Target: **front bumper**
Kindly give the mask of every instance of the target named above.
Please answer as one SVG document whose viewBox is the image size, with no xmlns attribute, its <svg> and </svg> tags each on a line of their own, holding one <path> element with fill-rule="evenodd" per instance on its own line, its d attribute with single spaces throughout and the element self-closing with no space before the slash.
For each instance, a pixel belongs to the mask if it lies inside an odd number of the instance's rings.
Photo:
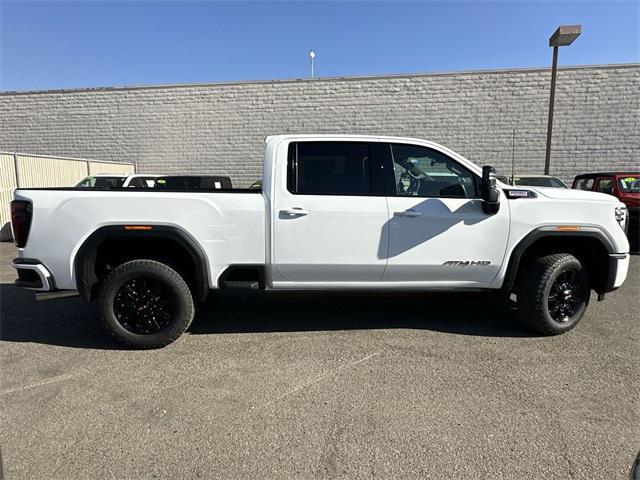
<svg viewBox="0 0 640 480">
<path fill-rule="evenodd" d="M 640 207 L 635 206 L 627 207 L 628 212 L 627 231 L 627 235 L 630 241 L 635 240 L 637 241 L 640 234 Z"/>
<path fill-rule="evenodd" d="M 623 284 L 626 278 L 628 271 L 630 260 L 630 254 L 609 254 L 609 269 L 607 281 L 605 288 L 605 292 L 609 292 L 615 290 Z"/>
<path fill-rule="evenodd" d="M 50 291 L 55 290 L 55 284 L 53 276 L 46 267 L 39 261 L 35 259 L 17 258 L 13 260 L 12 266 L 17 270 L 18 277 L 15 281 L 16 286 L 37 291 Z"/>
</svg>

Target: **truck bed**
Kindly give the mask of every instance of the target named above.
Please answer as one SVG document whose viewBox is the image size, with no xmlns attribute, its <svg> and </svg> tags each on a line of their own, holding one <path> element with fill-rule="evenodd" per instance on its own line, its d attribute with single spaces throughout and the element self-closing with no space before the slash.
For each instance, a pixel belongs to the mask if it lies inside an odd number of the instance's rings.
<svg viewBox="0 0 640 480">
<path fill-rule="evenodd" d="M 74 259 L 80 246 L 88 236 L 99 228 L 110 225 L 162 225 L 176 227 L 189 237 L 206 253 L 210 285 L 216 285 L 218 276 L 229 264 L 263 264 L 265 260 L 265 201 L 260 190 L 246 189 L 199 191 L 166 191 L 119 189 L 110 190 L 67 188 L 16 189 L 15 199 L 31 200 L 33 207 L 33 219 L 26 247 L 19 250 L 19 257 L 46 259 L 48 268 L 56 273 L 56 287 L 60 289 L 75 289 Z"/>
</svg>

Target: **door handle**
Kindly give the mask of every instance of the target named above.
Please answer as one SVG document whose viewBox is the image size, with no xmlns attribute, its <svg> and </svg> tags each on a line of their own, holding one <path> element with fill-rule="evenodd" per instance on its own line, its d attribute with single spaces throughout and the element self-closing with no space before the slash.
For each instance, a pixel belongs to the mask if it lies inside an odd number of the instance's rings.
<svg viewBox="0 0 640 480">
<path fill-rule="evenodd" d="M 422 216 L 422 212 L 417 211 L 412 209 L 410 209 L 400 212 L 395 212 L 395 215 L 399 216 L 412 217 L 418 217 Z"/>
<path fill-rule="evenodd" d="M 289 207 L 291 208 L 287 208 L 280 211 L 281 214 L 292 216 L 303 216 L 307 215 L 311 213 L 310 210 L 299 207 Z"/>
</svg>

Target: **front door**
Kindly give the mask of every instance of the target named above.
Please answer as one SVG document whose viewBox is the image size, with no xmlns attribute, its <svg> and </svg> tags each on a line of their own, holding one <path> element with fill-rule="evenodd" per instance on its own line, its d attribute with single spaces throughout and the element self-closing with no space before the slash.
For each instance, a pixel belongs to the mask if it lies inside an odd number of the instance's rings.
<svg viewBox="0 0 640 480">
<path fill-rule="evenodd" d="M 292 142 L 288 148 L 288 166 L 285 179 L 281 177 L 284 169 L 279 170 L 273 212 L 273 262 L 275 270 L 272 274 L 274 287 L 290 288 L 294 287 L 325 288 L 328 284 L 368 282 L 380 281 L 386 264 L 387 238 L 380 236 L 389 217 L 382 184 L 381 163 L 374 153 L 378 144 L 366 142 L 329 141 Z"/>
<path fill-rule="evenodd" d="M 495 277 L 504 259 L 509 231 L 509 216 L 508 205 L 503 200 L 499 212 L 493 215 L 485 214 L 482 209 L 482 201 L 479 194 L 480 178 L 460 163 L 443 152 L 422 146 L 398 144 L 388 144 L 384 146 L 387 170 L 393 172 L 387 179 L 389 218 L 387 233 L 389 237 L 388 264 L 382 281 L 392 282 L 418 282 L 437 287 L 458 286 L 481 287 L 489 284 Z"/>
</svg>

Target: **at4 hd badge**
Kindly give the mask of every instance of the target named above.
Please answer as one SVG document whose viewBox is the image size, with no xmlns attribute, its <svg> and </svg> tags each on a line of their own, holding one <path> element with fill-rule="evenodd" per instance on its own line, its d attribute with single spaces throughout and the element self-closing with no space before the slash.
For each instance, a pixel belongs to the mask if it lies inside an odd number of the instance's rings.
<svg viewBox="0 0 640 480">
<path fill-rule="evenodd" d="M 489 261 L 477 261 L 469 260 L 465 261 L 455 260 L 451 260 L 443 263 L 443 266 L 457 266 L 461 267 L 476 266 L 480 267 L 489 265 L 492 263 Z"/>
</svg>

